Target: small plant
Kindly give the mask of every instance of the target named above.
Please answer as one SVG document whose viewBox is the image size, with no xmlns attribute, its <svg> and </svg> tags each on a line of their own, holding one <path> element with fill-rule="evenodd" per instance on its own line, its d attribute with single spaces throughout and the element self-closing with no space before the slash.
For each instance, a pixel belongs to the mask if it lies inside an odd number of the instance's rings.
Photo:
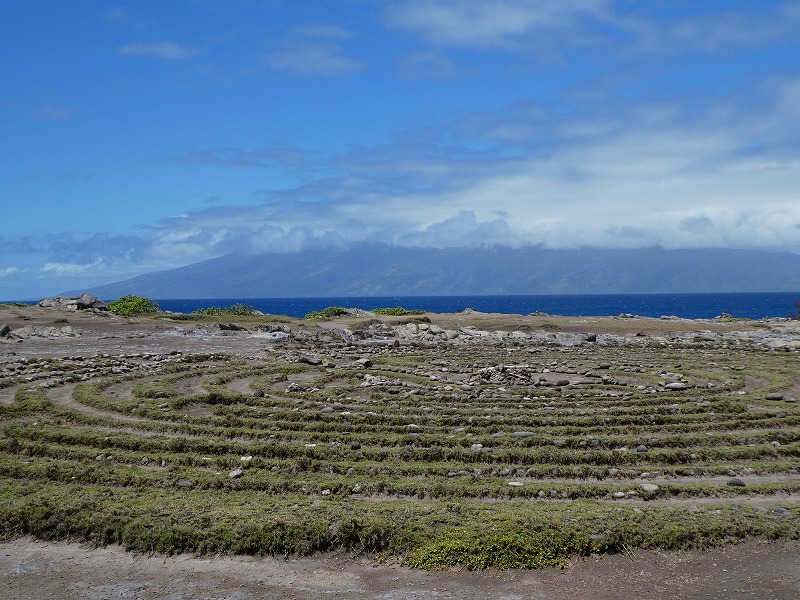
<svg viewBox="0 0 800 600">
<path fill-rule="evenodd" d="M 313 311 L 306 314 L 304 319 L 310 319 L 327 320 L 346 314 L 346 309 L 342 307 L 329 306 L 320 311 Z"/>
<path fill-rule="evenodd" d="M 248 305 L 237 303 L 230 306 L 221 308 L 214 306 L 195 310 L 192 314 L 196 314 L 208 316 L 251 316 L 259 314 L 259 311 Z"/>
<path fill-rule="evenodd" d="M 159 312 L 160 308 L 156 302 L 147 298 L 133 295 L 127 295 L 109 303 L 108 306 L 110 312 L 123 316 L 129 316 L 145 314 L 151 314 Z"/>
<path fill-rule="evenodd" d="M 389 307 L 377 308 L 371 311 L 376 315 L 393 316 L 420 315 L 425 314 L 426 311 L 421 309 L 409 310 L 401 306 Z"/>
</svg>

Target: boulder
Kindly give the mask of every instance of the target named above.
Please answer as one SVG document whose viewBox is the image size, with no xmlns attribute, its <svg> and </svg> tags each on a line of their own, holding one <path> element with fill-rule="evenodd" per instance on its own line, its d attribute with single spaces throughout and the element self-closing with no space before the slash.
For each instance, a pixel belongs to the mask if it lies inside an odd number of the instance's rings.
<svg viewBox="0 0 800 600">
<path fill-rule="evenodd" d="M 69 297 L 59 296 L 52 298 L 44 298 L 37 303 L 37 307 L 42 308 L 49 308 L 74 311 L 91 309 L 95 310 L 104 311 L 108 311 L 108 305 L 91 294 L 85 293 L 77 297 Z"/>
</svg>

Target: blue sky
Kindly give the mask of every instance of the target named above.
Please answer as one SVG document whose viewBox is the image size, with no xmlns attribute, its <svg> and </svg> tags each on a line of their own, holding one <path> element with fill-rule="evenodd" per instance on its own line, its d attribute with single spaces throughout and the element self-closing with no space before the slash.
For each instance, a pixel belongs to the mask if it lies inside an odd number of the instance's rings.
<svg viewBox="0 0 800 600">
<path fill-rule="evenodd" d="M 0 299 L 35 298 L 200 261 L 232 252 L 286 252 L 375 240 L 397 245 L 442 247 L 481 244 L 669 248 L 724 247 L 800 252 L 800 1 L 432 0 L 179 0 L 118 3 L 96 0 L 4 1 L 0 6 L 0 191 L 3 207 L 0 234 Z"/>
</svg>

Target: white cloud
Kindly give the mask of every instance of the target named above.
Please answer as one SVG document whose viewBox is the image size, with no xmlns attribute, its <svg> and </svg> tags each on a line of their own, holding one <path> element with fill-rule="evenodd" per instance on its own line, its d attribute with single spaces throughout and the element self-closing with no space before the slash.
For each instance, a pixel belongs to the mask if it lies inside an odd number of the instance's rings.
<svg viewBox="0 0 800 600">
<path fill-rule="evenodd" d="M 606 11 L 607 0 L 562 0 L 558 2 L 543 2 L 536 0 L 498 0 L 491 2 L 480 0 L 408 0 L 388 7 L 383 18 L 389 26 L 418 32 L 431 43 L 441 45 L 487 47 L 506 47 L 535 30 L 555 30 L 573 26 L 575 22 L 586 16 L 601 17 Z"/>
<path fill-rule="evenodd" d="M 16 267 L 6 267 L 4 268 L 0 268 L 0 277 L 5 277 L 14 274 L 23 272 L 23 270 Z"/>
<path fill-rule="evenodd" d="M 53 262 L 49 262 L 45 264 L 40 268 L 40 272 L 60 277 L 64 277 L 87 274 L 94 270 L 98 270 L 106 264 L 104 260 L 101 256 L 91 263 L 87 264 Z"/>
<path fill-rule="evenodd" d="M 139 56 L 146 56 L 174 60 L 181 60 L 191 58 L 197 54 L 197 50 L 171 42 L 150 42 L 148 43 L 132 43 L 118 48 L 117 52 L 122 55 Z"/>
</svg>

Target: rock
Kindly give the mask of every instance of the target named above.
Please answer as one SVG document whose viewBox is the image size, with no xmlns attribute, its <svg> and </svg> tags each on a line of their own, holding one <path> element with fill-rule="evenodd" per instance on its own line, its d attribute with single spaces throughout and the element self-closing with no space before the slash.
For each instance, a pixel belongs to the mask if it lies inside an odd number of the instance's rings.
<svg viewBox="0 0 800 600">
<path fill-rule="evenodd" d="M 667 383 L 664 387 L 669 390 L 674 391 L 679 391 L 686 390 L 688 387 L 686 383 L 680 382 L 670 382 L 672 383 Z"/>
<path fill-rule="evenodd" d="M 369 368 L 373 366 L 373 362 L 370 359 L 366 358 L 361 358 L 354 361 L 355 364 L 364 368 Z"/>
<path fill-rule="evenodd" d="M 607 472 L 609 476 L 611 476 L 613 477 L 618 475 L 620 471 L 616 468 L 609 468 Z"/>
<path fill-rule="evenodd" d="M 509 481 L 508 484 L 508 486 L 515 487 L 521 487 L 524 485 L 523 482 L 515 481 Z"/>
<path fill-rule="evenodd" d="M 648 448 L 644 445 L 638 445 L 635 449 L 636 452 L 643 453 L 648 451 Z"/>
<path fill-rule="evenodd" d="M 770 512 L 774 515 L 780 517 L 788 517 L 792 514 L 787 508 L 777 506 L 772 508 Z"/>
<path fill-rule="evenodd" d="M 517 438 L 525 438 L 537 436 L 535 432 L 525 431 L 515 431 L 512 435 Z"/>
<path fill-rule="evenodd" d="M 297 362 L 299 363 L 308 364 L 314 366 L 320 365 L 323 361 L 319 358 L 308 355 L 303 354 L 298 357 Z"/>
<path fill-rule="evenodd" d="M 244 327 L 233 323 L 219 323 L 218 325 L 220 330 L 227 331 L 244 331 L 248 330 Z"/>
<path fill-rule="evenodd" d="M 4 324 L 0 329 L 0 337 L 5 337 L 11 332 L 11 328 L 6 324 Z"/>
<path fill-rule="evenodd" d="M 80 296 L 72 298 L 60 296 L 52 298 L 46 298 L 41 300 L 37 303 L 37 307 L 42 308 L 50 308 L 64 310 L 85 310 L 92 309 L 100 311 L 108 311 L 108 305 L 90 294 L 85 293 Z"/>
<path fill-rule="evenodd" d="M 618 491 L 612 493 L 612 497 L 615 499 L 621 499 L 625 497 L 625 493 L 620 491 Z"/>
<path fill-rule="evenodd" d="M 242 476 L 243 475 L 243 471 L 241 468 L 237 468 L 235 469 L 229 473 L 228 477 L 232 479 L 238 478 Z"/>
<path fill-rule="evenodd" d="M 189 479 L 183 478 L 178 480 L 177 485 L 180 487 L 188 487 L 191 485 L 191 481 Z"/>
<path fill-rule="evenodd" d="M 741 479 L 737 478 L 730 478 L 726 483 L 726 485 L 736 487 L 743 487 L 746 485 Z"/>
<path fill-rule="evenodd" d="M 769 393 L 765 395 L 765 399 L 768 400 L 783 400 L 785 396 L 781 393 Z"/>
<path fill-rule="evenodd" d="M 362 446 L 361 445 L 359 442 L 351 442 L 350 445 L 350 449 L 355 450 L 360 450 Z"/>
<path fill-rule="evenodd" d="M 645 483 L 638 486 L 644 491 L 650 493 L 657 493 L 660 489 L 658 485 L 650 483 Z"/>
</svg>

